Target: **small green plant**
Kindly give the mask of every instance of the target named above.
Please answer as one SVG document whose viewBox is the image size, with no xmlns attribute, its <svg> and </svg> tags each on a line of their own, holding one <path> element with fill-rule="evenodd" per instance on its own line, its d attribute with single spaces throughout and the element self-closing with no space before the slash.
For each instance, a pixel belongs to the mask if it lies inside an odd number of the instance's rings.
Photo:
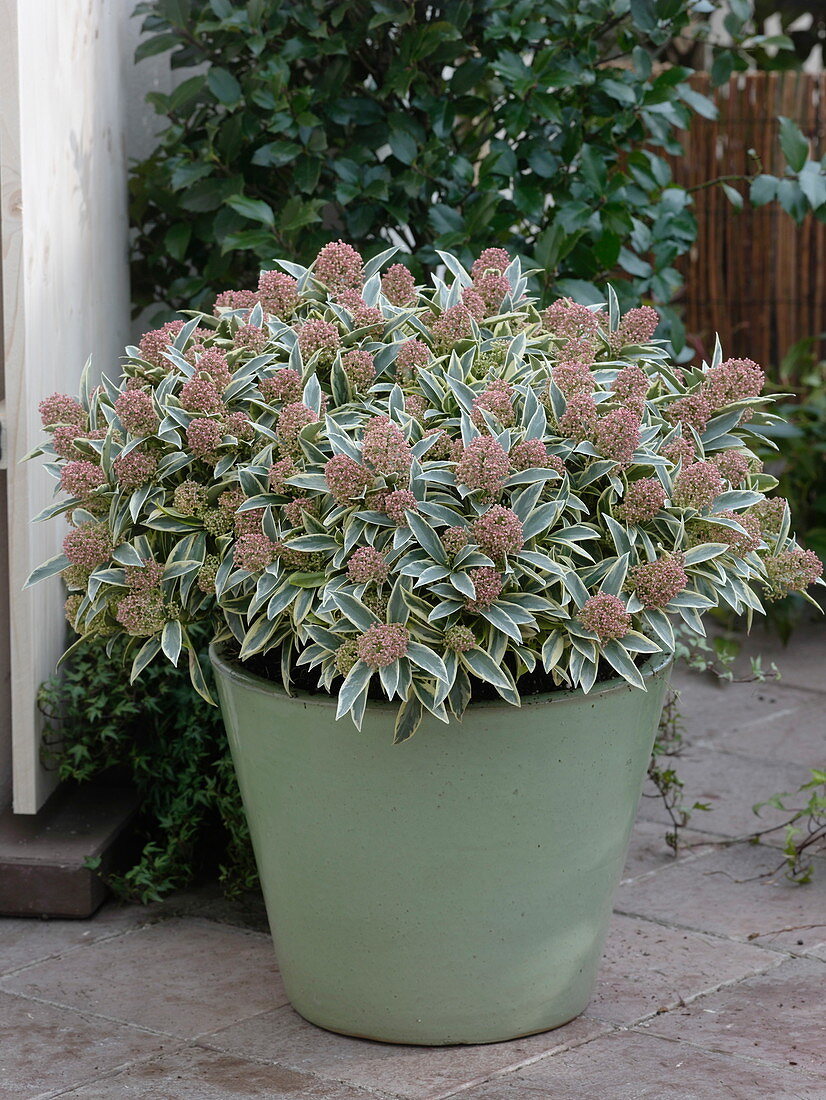
<svg viewBox="0 0 826 1100">
<path fill-rule="evenodd" d="M 46 716 L 45 733 L 46 759 L 64 781 L 82 783 L 98 779 L 132 785 L 141 797 L 141 807 L 129 866 L 105 878 L 115 893 L 126 900 L 149 903 L 202 877 L 217 875 L 228 896 L 256 888 L 257 878 L 248 834 L 220 713 L 201 699 L 173 666 L 157 664 L 148 669 L 139 683 L 131 685 L 122 660 L 124 639 L 107 646 L 106 639 L 93 636 L 80 641 L 58 675 L 41 687 L 39 704 Z"/>
<path fill-rule="evenodd" d="M 826 848 L 826 772 L 812 768 L 810 780 L 799 787 L 797 792 L 778 794 L 754 806 L 754 811 L 758 816 L 763 807 L 768 806 L 791 814 L 790 818 L 780 825 L 753 834 L 752 839 L 756 842 L 771 833 L 783 829 L 785 841 L 783 849 L 787 876 L 802 885 L 811 881 L 814 867 L 813 856 Z"/>
<path fill-rule="evenodd" d="M 475 692 L 490 691 L 518 707 L 521 692 L 567 686 L 589 692 L 598 679 L 616 675 L 644 690 L 643 662 L 675 650 L 672 619 L 703 635 L 702 613 L 721 605 L 746 614 L 763 611 L 758 588 L 769 600 L 817 581 L 823 565 L 794 542 L 786 503 L 764 496 L 777 482 L 762 470 L 754 450 L 775 418 L 762 395 L 764 372 L 751 360 L 714 360 L 689 370 L 675 367 L 653 335 L 658 316 L 645 306 L 622 315 L 613 293 L 607 311 L 562 300 L 537 312 L 518 258 L 488 248 L 469 270 L 447 252 L 430 288 L 419 287 L 401 264 L 380 273 L 390 254 L 365 263 L 353 246 L 338 241 L 323 248 L 310 269 L 282 260 L 283 272 L 262 272 L 257 291 L 226 291 L 211 316 L 170 323 L 127 350 L 124 380 L 94 387 L 86 370 L 80 400 L 57 394 L 40 404 L 50 438 L 40 449 L 63 495 L 42 517 L 68 516 L 72 524 L 61 554 L 34 571 L 29 583 L 61 572 L 72 589 L 66 612 L 78 632 L 124 640 L 134 679 L 161 655 L 175 664 L 186 654 L 194 687 L 210 698 L 192 629 L 209 625 L 216 641 L 292 691 L 295 683 L 338 695 L 338 713 L 360 725 L 371 691 L 398 702 L 396 740 L 412 736 L 426 711 L 443 721 L 460 718 Z"/>
</svg>

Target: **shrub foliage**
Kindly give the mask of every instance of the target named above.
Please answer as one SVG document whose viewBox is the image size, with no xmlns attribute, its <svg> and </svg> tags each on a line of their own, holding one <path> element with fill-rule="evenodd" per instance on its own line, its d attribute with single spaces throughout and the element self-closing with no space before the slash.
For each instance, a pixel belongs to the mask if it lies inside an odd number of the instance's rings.
<svg viewBox="0 0 826 1100">
<path fill-rule="evenodd" d="M 777 481 L 762 470 L 754 449 L 775 421 L 757 363 L 721 357 L 691 369 L 676 368 L 652 336 L 658 316 L 646 306 L 622 315 L 613 294 L 607 311 L 562 300 L 537 313 L 518 259 L 489 249 L 467 271 L 453 255 L 442 254 L 447 279 L 434 276 L 432 289 L 415 286 L 408 271 L 382 255 L 365 264 L 350 244 L 326 245 L 310 269 L 289 262 L 260 276 L 259 290 L 222 293 L 213 315 L 172 322 L 128 349 L 124 380 L 93 389 L 87 372 L 80 400 L 55 394 L 40 405 L 51 439 L 43 448 L 64 495 L 45 515 L 67 514 L 73 524 L 60 555 L 36 571 L 32 580 L 62 572 L 72 589 L 66 612 L 79 633 L 128 637 L 134 677 L 160 655 L 176 663 L 186 651 L 195 688 L 209 696 L 191 630 L 205 621 L 245 659 L 273 653 L 284 687 L 309 668 L 359 725 L 371 688 L 399 701 L 397 739 L 413 734 L 424 712 L 460 718 L 478 681 L 518 706 L 520 680 L 539 670 L 550 684 L 590 689 L 606 667 L 642 689 L 641 660 L 674 651 L 672 617 L 702 634 L 702 612 L 723 605 L 750 616 L 762 603 L 817 580 L 821 562 L 795 544 L 784 499 L 764 497 Z"/>
<path fill-rule="evenodd" d="M 436 261 L 436 250 L 450 250 L 467 264 L 489 245 L 504 245 L 540 269 L 535 287 L 546 301 L 550 292 L 595 302 L 609 274 L 623 306 L 647 299 L 665 308 L 682 282 L 674 264 L 696 239 L 690 194 L 673 183 L 666 154 L 680 153 L 679 132 L 689 126 L 694 112 L 713 117 L 715 106 L 689 85 L 690 68 L 659 64 L 674 43 L 703 32 L 713 4 L 686 0 L 485 0 L 439 3 L 301 1 L 153 0 L 138 5 L 147 34 L 138 58 L 170 50 L 173 67 L 194 71 L 171 93 L 148 96 L 164 121 L 158 148 L 133 171 L 132 190 L 137 305 L 203 306 L 224 285 L 250 285 L 275 254 L 306 264 L 332 235 L 348 238 L 368 257 L 398 243 L 417 275 Z M 807 161 L 807 140 L 788 122 L 790 176 L 782 185 L 769 174 L 760 175 L 754 201 L 779 200 L 795 217 L 826 201 L 819 165 Z M 742 50 L 715 48 L 714 77 L 718 83 L 746 64 Z M 751 4 L 731 3 L 725 30 L 737 43 L 744 40 Z M 669 333 L 677 347 L 683 342 L 676 313 L 669 311 Z M 725 183 L 731 201 L 742 205 L 742 195 Z"/>
</svg>

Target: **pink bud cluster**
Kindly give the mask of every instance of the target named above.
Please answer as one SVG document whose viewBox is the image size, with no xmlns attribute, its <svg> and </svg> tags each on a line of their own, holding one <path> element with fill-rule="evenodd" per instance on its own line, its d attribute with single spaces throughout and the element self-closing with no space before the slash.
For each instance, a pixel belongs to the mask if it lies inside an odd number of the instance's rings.
<svg viewBox="0 0 826 1100">
<path fill-rule="evenodd" d="M 495 379 L 479 394 L 473 398 L 472 413 L 472 420 L 479 428 L 484 425 L 483 411 L 490 413 L 496 418 L 503 427 L 512 426 L 515 422 L 514 410 L 512 401 L 513 387 L 503 379 Z"/>
<path fill-rule="evenodd" d="M 750 468 L 750 459 L 743 451 L 735 449 L 729 449 L 714 455 L 712 460 L 726 480 L 734 487 L 742 485 L 745 480 Z"/>
<path fill-rule="evenodd" d="M 400 527 L 408 526 L 406 515 L 406 510 L 418 511 L 418 503 L 412 491 L 405 489 L 398 489 L 387 494 L 383 502 L 383 512 Z"/>
<path fill-rule="evenodd" d="M 100 466 L 93 462 L 85 460 L 69 461 L 62 469 L 60 480 L 60 488 L 71 496 L 76 497 L 81 500 L 86 500 L 98 489 L 107 484 L 107 478 Z"/>
<path fill-rule="evenodd" d="M 480 298 L 484 304 L 486 317 L 500 313 L 504 299 L 511 293 L 511 285 L 506 275 L 490 270 L 477 276 L 473 283 L 473 290 Z"/>
<path fill-rule="evenodd" d="M 128 587 L 134 591 L 142 592 L 159 586 L 163 576 L 164 568 L 162 564 L 151 558 L 143 558 L 143 567 L 129 566 L 124 569 L 124 578 Z"/>
<path fill-rule="evenodd" d="M 664 410 L 665 417 L 672 424 L 680 423 L 693 428 L 700 433 L 704 431 L 713 411 L 711 404 L 706 393 L 703 389 L 698 389 L 675 400 Z"/>
<path fill-rule="evenodd" d="M 513 510 L 499 505 L 494 505 L 474 522 L 471 529 L 474 540 L 487 555 L 495 560 L 501 559 L 509 554 L 517 554 L 524 545 L 524 535 L 522 522 Z"/>
<path fill-rule="evenodd" d="M 110 532 L 106 524 L 87 524 L 70 530 L 65 537 L 63 543 L 63 552 L 71 564 L 89 572 L 98 566 L 109 561 L 113 550 Z"/>
<path fill-rule="evenodd" d="M 659 323 L 659 316 L 656 310 L 648 306 L 643 306 L 630 309 L 621 319 L 617 335 L 616 346 L 620 348 L 630 345 L 645 345 L 653 339 L 655 331 Z"/>
<path fill-rule="evenodd" d="M 259 296 L 252 290 L 226 290 L 217 295 L 214 305 L 214 314 L 219 317 L 224 310 L 236 310 L 240 309 L 251 310 L 259 300 Z"/>
<path fill-rule="evenodd" d="M 373 474 L 365 467 L 346 455 L 334 455 L 325 465 L 324 475 L 331 493 L 338 504 L 346 504 L 360 497 L 373 484 Z"/>
<path fill-rule="evenodd" d="M 260 379 L 259 387 L 266 401 L 270 402 L 277 401 L 288 403 L 298 402 L 302 392 L 301 377 L 298 372 L 291 368 L 279 368 L 272 377 Z"/>
<path fill-rule="evenodd" d="M 762 536 L 759 521 L 754 515 L 736 513 L 731 510 L 722 510 L 716 515 L 736 522 L 744 529 L 744 533 L 723 525 L 703 521 L 691 524 L 690 533 L 695 543 L 713 542 L 727 544 L 731 549 L 735 556 L 740 557 L 757 549 L 762 541 Z"/>
<path fill-rule="evenodd" d="M 559 429 L 561 434 L 575 441 L 580 442 L 591 438 L 596 427 L 597 419 L 597 413 L 596 404 L 592 395 L 586 392 L 577 392 L 568 400 L 566 410 L 559 422 Z"/>
<path fill-rule="evenodd" d="M 760 396 L 765 382 L 765 372 L 751 359 L 730 359 L 707 371 L 705 378 L 705 388 L 712 407 L 717 409 L 734 402 Z"/>
<path fill-rule="evenodd" d="M 206 415 L 218 413 L 223 409 L 223 403 L 214 382 L 210 376 L 197 374 L 185 382 L 180 391 L 180 399 L 184 409 Z"/>
<path fill-rule="evenodd" d="M 609 412 L 597 420 L 593 432 L 593 440 L 597 448 L 604 457 L 612 459 L 621 467 L 626 467 L 632 463 L 634 454 L 640 443 L 640 423 L 639 416 L 629 408 L 621 407 Z"/>
<path fill-rule="evenodd" d="M 297 497 L 284 505 L 284 515 L 292 527 L 301 527 L 304 522 L 304 512 L 315 517 L 318 513 L 318 504 L 314 498 L 304 497 Z"/>
<path fill-rule="evenodd" d="M 683 555 L 677 553 L 657 558 L 653 561 L 638 565 L 632 568 L 629 575 L 630 586 L 645 608 L 663 608 L 688 585 L 688 577 L 684 567 Z"/>
<path fill-rule="evenodd" d="M 460 625 L 454 625 L 446 630 L 444 636 L 444 645 L 447 650 L 457 653 L 467 652 L 475 648 L 478 644 L 476 636 L 470 628 Z"/>
<path fill-rule="evenodd" d="M 712 462 L 698 461 L 683 467 L 673 485 L 672 500 L 677 507 L 699 509 L 706 507 L 723 491 L 723 481 L 719 470 Z"/>
<path fill-rule="evenodd" d="M 235 348 L 242 348 L 256 356 L 263 352 L 269 340 L 268 330 L 263 327 L 251 324 L 247 324 L 240 327 L 235 334 L 233 342 Z"/>
<path fill-rule="evenodd" d="M 487 272 L 491 271 L 498 274 L 504 274 L 511 262 L 510 257 L 506 250 L 496 247 L 490 247 L 482 251 L 471 267 L 471 276 L 474 281 L 478 280 Z"/>
<path fill-rule="evenodd" d="M 474 439 L 463 449 L 456 467 L 455 475 L 457 483 L 473 490 L 480 490 L 490 497 L 497 495 L 502 489 L 510 471 L 510 461 L 508 455 L 497 441 L 490 436 L 484 435 Z"/>
<path fill-rule="evenodd" d="M 284 320 L 288 319 L 296 309 L 299 303 L 298 283 L 294 278 L 285 273 L 272 270 L 260 272 L 257 297 L 266 312 Z"/>
<path fill-rule="evenodd" d="M 401 625 L 376 623 L 359 637 L 357 650 L 358 656 L 368 667 L 375 669 L 387 667 L 407 654 L 410 638 L 409 631 Z"/>
<path fill-rule="evenodd" d="M 126 632 L 134 636 L 151 636 L 161 631 L 168 619 L 162 593 L 156 587 L 144 590 L 134 591 L 119 601 L 116 606 L 115 617 Z"/>
<path fill-rule="evenodd" d="M 369 329 L 369 335 L 379 338 L 381 334 L 384 322 L 384 317 L 380 309 L 375 306 L 369 306 L 358 291 L 352 290 L 344 290 L 338 294 L 337 301 L 347 309 L 353 318 L 353 325 L 355 329 Z"/>
<path fill-rule="evenodd" d="M 568 298 L 561 298 L 540 313 L 544 330 L 559 338 L 591 338 L 598 335 L 600 328 L 599 317 L 594 311 Z"/>
<path fill-rule="evenodd" d="M 193 480 L 186 480 L 174 489 L 173 498 L 173 506 L 175 510 L 184 515 L 197 517 L 201 515 L 208 504 L 206 487 Z"/>
<path fill-rule="evenodd" d="M 620 639 L 632 629 L 632 620 L 621 599 L 608 593 L 600 592 L 586 600 L 577 616 L 578 621 L 588 630 L 592 631 L 603 642 Z"/>
<path fill-rule="evenodd" d="M 617 400 L 640 416 L 645 406 L 646 398 L 650 385 L 650 381 L 643 369 L 634 364 L 622 368 L 617 374 L 612 387 L 612 392 Z"/>
<path fill-rule="evenodd" d="M 342 366 L 347 377 L 356 392 L 366 391 L 374 383 L 376 376 L 374 358 L 367 350 L 355 349 L 345 354 L 342 359 Z"/>
<path fill-rule="evenodd" d="M 408 269 L 402 264 L 393 264 L 384 274 L 381 281 L 382 293 L 391 303 L 397 306 L 402 306 L 412 303 L 415 298 L 416 286 L 414 278 Z"/>
<path fill-rule="evenodd" d="M 466 528 L 458 526 L 454 526 L 446 529 L 441 535 L 441 542 L 446 552 L 452 557 L 459 553 L 469 542 L 469 535 Z"/>
<path fill-rule="evenodd" d="M 467 306 L 460 302 L 444 310 L 431 324 L 431 332 L 436 349 L 441 354 L 445 352 L 458 342 L 472 336 L 472 315 Z"/>
<path fill-rule="evenodd" d="M 185 323 L 181 320 L 174 320 L 164 324 L 161 328 L 149 331 L 143 335 L 138 346 L 141 357 L 154 366 L 168 370 L 171 364 L 165 355 L 167 350 L 183 327 Z"/>
<path fill-rule="evenodd" d="M 660 448 L 660 453 L 671 462 L 675 464 L 682 461 L 683 467 L 694 460 L 696 455 L 694 443 L 686 436 L 676 436 Z"/>
<path fill-rule="evenodd" d="M 231 384 L 232 376 L 226 356 L 217 348 L 206 348 L 198 346 L 192 350 L 196 353 L 192 356 L 191 360 L 201 375 L 211 378 L 219 392 L 222 392 Z"/>
<path fill-rule="evenodd" d="M 348 576 L 355 584 L 383 583 L 389 575 L 389 567 L 380 551 L 371 546 L 363 546 L 354 551 L 347 564 Z"/>
<path fill-rule="evenodd" d="M 292 487 L 286 484 L 287 479 L 296 475 L 298 470 L 292 457 L 285 456 L 271 465 L 268 474 L 269 485 L 273 492 L 281 494 L 288 494 L 292 492 Z"/>
<path fill-rule="evenodd" d="M 467 310 L 478 324 L 487 316 L 488 311 L 484 300 L 474 287 L 467 287 L 462 290 L 461 297 L 461 303 Z"/>
<path fill-rule="evenodd" d="M 473 612 L 477 612 L 488 609 L 499 597 L 503 589 L 503 583 L 501 575 L 495 568 L 483 566 L 471 569 L 468 574 L 474 586 L 475 592 L 475 599 L 468 598 L 465 602 L 466 609 Z"/>
<path fill-rule="evenodd" d="M 83 408 L 76 399 L 66 394 L 54 393 L 40 402 L 38 407 L 43 426 L 48 429 L 52 428 L 56 425 L 71 425 L 78 428 L 85 428 L 87 421 L 87 414 Z"/>
<path fill-rule="evenodd" d="M 654 518 L 662 509 L 665 505 L 666 495 L 665 491 L 657 478 L 642 478 L 629 484 L 622 501 L 615 509 L 616 516 L 623 522 L 634 525 L 644 523 Z"/>
<path fill-rule="evenodd" d="M 150 481 L 155 473 L 158 463 L 157 456 L 137 446 L 130 451 L 121 455 L 114 460 L 113 467 L 119 484 L 123 489 L 132 490 L 138 488 Z"/>
<path fill-rule="evenodd" d="M 363 458 L 376 472 L 388 476 L 401 476 L 406 477 L 409 473 L 412 461 L 412 451 L 400 427 L 386 417 L 372 417 L 365 427 L 362 443 Z"/>
<path fill-rule="evenodd" d="M 317 353 L 319 362 L 326 363 L 331 363 L 341 342 L 338 330 L 333 323 L 316 318 L 311 318 L 299 326 L 297 330 L 298 345 L 302 356 L 305 361 Z"/>
<path fill-rule="evenodd" d="M 123 426 L 126 431 L 136 436 L 141 436 L 151 434 L 157 429 L 159 422 L 151 393 L 141 389 L 132 389 L 120 393 L 114 404 L 115 411 Z"/>
<path fill-rule="evenodd" d="M 763 500 L 754 505 L 749 511 L 757 518 L 763 531 L 774 536 L 779 533 L 782 525 L 787 505 L 786 499 L 781 497 L 771 497 Z"/>
<path fill-rule="evenodd" d="M 313 272 L 316 278 L 334 293 L 347 289 L 360 289 L 363 281 L 363 261 L 361 255 L 350 245 L 340 240 L 329 243 L 322 248 L 313 264 Z"/>
<path fill-rule="evenodd" d="M 586 363 L 575 361 L 558 362 L 553 368 L 551 374 L 552 380 L 565 397 L 569 399 L 578 393 L 586 393 L 592 395 L 594 387 L 594 380 L 590 368 Z"/>
<path fill-rule="evenodd" d="M 409 381 L 414 378 L 419 369 L 426 367 L 430 359 L 430 353 L 426 344 L 417 339 L 410 339 L 400 343 L 396 361 L 397 373 L 401 381 Z"/>
<path fill-rule="evenodd" d="M 541 439 L 526 439 L 514 445 L 510 452 L 510 464 L 515 471 L 522 471 L 533 468 L 548 468 L 551 460 L 544 443 Z"/>
<path fill-rule="evenodd" d="M 261 572 L 275 560 L 276 552 L 276 546 L 274 542 L 261 532 L 249 532 L 239 536 L 235 544 L 233 556 L 235 565 L 252 573 Z"/>
<path fill-rule="evenodd" d="M 279 440 L 288 452 L 300 454 L 299 434 L 307 426 L 318 421 L 319 417 L 315 411 L 301 402 L 294 402 L 284 406 L 278 419 L 276 430 Z"/>
<path fill-rule="evenodd" d="M 85 430 L 65 424 L 53 428 L 52 444 L 57 455 L 68 461 L 76 459 L 81 461 L 89 456 L 74 444 L 79 440 L 103 440 L 107 433 L 105 429 Z"/>
<path fill-rule="evenodd" d="M 823 564 L 814 552 L 796 547 L 790 547 L 773 556 L 765 556 L 764 561 L 768 582 L 767 599 L 778 599 L 793 591 L 803 591 L 821 577 L 823 572 Z"/>
<path fill-rule="evenodd" d="M 218 449 L 221 445 L 223 438 L 223 426 L 218 421 L 205 418 L 195 418 L 190 423 L 186 431 L 188 447 L 193 456 L 213 465 L 218 459 Z"/>
</svg>

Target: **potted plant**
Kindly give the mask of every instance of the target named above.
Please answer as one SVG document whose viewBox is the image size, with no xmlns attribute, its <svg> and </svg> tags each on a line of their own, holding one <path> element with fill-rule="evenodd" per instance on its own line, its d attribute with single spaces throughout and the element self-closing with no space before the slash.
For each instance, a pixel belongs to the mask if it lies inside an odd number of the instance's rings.
<svg viewBox="0 0 826 1100">
<path fill-rule="evenodd" d="M 66 615 L 80 634 L 129 635 L 133 678 L 155 658 L 187 659 L 196 689 L 210 694 L 189 629 L 203 619 L 215 623 L 212 662 L 287 992 L 299 1013 L 329 1029 L 388 1041 L 434 1044 L 501 1040 L 558 1026 L 583 1011 L 590 995 L 660 710 L 674 644 L 672 619 L 702 633 L 702 612 L 724 604 L 749 616 L 768 598 L 804 588 L 822 572 L 817 558 L 794 543 L 787 508 L 752 449 L 772 420 L 759 366 L 744 359 L 677 368 L 654 337 L 657 314 L 645 306 L 621 315 L 612 292 L 606 310 L 562 300 L 539 312 L 528 295 L 528 274 L 501 249 L 487 249 L 468 271 L 450 254 L 426 290 L 386 253 L 365 263 L 352 246 L 326 245 L 309 269 L 287 262 L 261 275 L 258 290 L 222 293 L 214 314 L 171 322 L 127 349 L 123 377 L 94 387 L 87 369 L 79 399 L 53 394 L 40 407 L 51 440 L 41 448 L 64 496 L 46 514 L 70 519 L 63 553 L 34 572 L 32 580 L 61 572 L 69 586 Z"/>
</svg>

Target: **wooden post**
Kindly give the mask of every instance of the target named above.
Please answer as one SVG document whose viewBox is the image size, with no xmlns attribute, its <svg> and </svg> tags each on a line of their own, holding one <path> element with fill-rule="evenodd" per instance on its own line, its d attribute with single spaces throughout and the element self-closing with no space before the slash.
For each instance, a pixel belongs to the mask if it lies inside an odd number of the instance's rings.
<svg viewBox="0 0 826 1100">
<path fill-rule="evenodd" d="M 0 537 L 8 546 L 9 637 L 11 650 L 11 708 L 14 808 L 17 813 L 35 813 L 54 785 L 54 777 L 40 762 L 40 720 L 35 699 L 40 682 L 52 674 L 65 640 L 61 584 L 57 579 L 23 592 L 24 581 L 34 565 L 58 552 L 65 530 L 61 522 L 33 525 L 30 518 L 50 502 L 53 484 L 39 462 L 20 464 L 20 458 L 42 438 L 37 403 L 53 391 L 75 392 L 81 367 L 91 352 L 97 368 L 117 373 L 119 355 L 128 335 L 129 313 L 123 75 L 128 63 L 123 5 L 103 0 L 0 0 L 0 232 L 2 236 L 2 326 L 7 428 L 7 517 L 0 519 Z"/>
</svg>

